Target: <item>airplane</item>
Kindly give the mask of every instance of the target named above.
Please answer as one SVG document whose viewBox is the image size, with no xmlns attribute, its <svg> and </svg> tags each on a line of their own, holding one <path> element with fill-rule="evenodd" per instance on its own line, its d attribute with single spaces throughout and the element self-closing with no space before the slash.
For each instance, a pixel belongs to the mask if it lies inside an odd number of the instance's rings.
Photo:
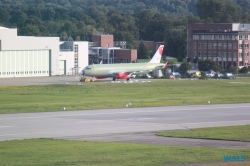
<svg viewBox="0 0 250 166">
<path fill-rule="evenodd" d="M 126 79 L 128 82 L 130 79 L 132 74 L 145 72 L 149 73 L 155 70 L 159 70 L 167 67 L 167 61 L 165 64 L 160 62 L 162 55 L 164 47 L 164 45 L 160 45 L 158 49 L 152 58 L 148 63 L 130 63 L 110 64 L 94 64 L 86 66 L 82 71 L 82 75 L 85 76 L 90 76 L 95 77 L 98 79 L 103 79 L 108 77 L 112 77 L 114 82 L 117 79 Z"/>
</svg>

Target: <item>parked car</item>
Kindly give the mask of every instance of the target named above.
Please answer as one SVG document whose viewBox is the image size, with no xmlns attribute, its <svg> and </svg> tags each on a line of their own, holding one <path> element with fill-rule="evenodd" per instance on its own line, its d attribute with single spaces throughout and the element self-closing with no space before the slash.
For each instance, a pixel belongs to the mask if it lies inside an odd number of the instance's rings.
<svg viewBox="0 0 250 166">
<path fill-rule="evenodd" d="M 214 74 L 213 78 L 218 79 L 222 79 L 224 76 L 224 74 L 222 73 L 217 72 L 219 73 Z"/>
<path fill-rule="evenodd" d="M 224 73 L 224 74 L 223 78 L 226 79 L 234 79 L 236 77 L 231 73 Z"/>
<path fill-rule="evenodd" d="M 214 73 L 210 71 L 205 71 L 206 76 L 211 78 L 212 77 L 214 76 Z"/>
</svg>

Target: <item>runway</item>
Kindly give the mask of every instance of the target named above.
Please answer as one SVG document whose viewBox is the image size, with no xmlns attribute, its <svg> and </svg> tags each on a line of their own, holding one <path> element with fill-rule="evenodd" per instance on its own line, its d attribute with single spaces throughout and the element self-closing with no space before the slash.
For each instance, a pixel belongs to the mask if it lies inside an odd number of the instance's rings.
<svg viewBox="0 0 250 166">
<path fill-rule="evenodd" d="M 50 113 L 34 113 L 12 114 L 8 114 L 0 115 L 0 140 L 28 139 L 31 138 L 50 138 L 99 141 L 116 142 L 120 140 L 108 139 L 112 136 L 118 136 L 118 139 L 126 141 L 126 137 L 119 137 L 119 135 L 130 135 L 131 138 L 136 138 L 136 133 L 154 133 L 160 131 L 209 127 L 218 126 L 224 126 L 243 125 L 250 124 L 250 104 L 246 103 L 247 104 L 232 104 L 210 105 L 179 106 L 159 107 L 134 108 L 114 109 L 80 111 L 48 112 Z M 250 148 L 250 144 L 246 142 L 246 147 Z"/>
</svg>

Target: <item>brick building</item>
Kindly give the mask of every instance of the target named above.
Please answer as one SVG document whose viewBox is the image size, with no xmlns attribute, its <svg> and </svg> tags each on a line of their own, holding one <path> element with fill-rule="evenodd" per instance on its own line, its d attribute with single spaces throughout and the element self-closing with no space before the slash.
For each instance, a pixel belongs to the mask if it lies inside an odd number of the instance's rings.
<svg viewBox="0 0 250 166">
<path fill-rule="evenodd" d="M 191 62 L 196 63 L 196 60 L 199 59 L 205 60 L 206 59 L 211 59 L 214 61 L 224 69 L 231 65 L 241 67 L 245 66 L 249 66 L 250 62 L 249 52 L 250 52 L 249 46 L 250 42 L 250 24 L 238 23 L 219 23 L 217 24 L 214 23 L 210 24 L 188 24 L 187 45 L 187 54 L 191 61 Z"/>
<path fill-rule="evenodd" d="M 122 63 L 126 63 L 135 62 L 137 59 L 137 50 L 132 50 L 126 49 L 126 42 L 124 41 L 118 41 L 114 42 L 113 35 L 93 35 L 92 37 L 92 41 L 89 45 L 89 64 L 93 64 L 94 63 L 96 64 L 101 62 L 104 64 Z"/>
</svg>

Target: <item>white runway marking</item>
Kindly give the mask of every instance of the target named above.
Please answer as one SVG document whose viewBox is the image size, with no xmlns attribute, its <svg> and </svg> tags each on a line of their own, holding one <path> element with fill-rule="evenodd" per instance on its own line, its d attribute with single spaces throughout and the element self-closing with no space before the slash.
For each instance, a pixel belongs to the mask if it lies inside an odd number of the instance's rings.
<svg viewBox="0 0 250 166">
<path fill-rule="evenodd" d="M 0 128 L 8 128 L 13 126 L 0 126 Z"/>
<path fill-rule="evenodd" d="M 29 119 L 35 118 L 33 119 L 44 118 L 48 118 L 65 117 L 82 116 L 91 116 L 108 115 L 126 114 L 147 113 L 150 113 L 155 112 L 153 113 L 160 112 L 173 112 L 178 111 L 201 110 L 214 110 L 214 108 L 212 107 L 206 108 L 202 108 L 199 106 L 191 106 L 193 108 L 174 108 L 170 110 L 163 110 L 159 109 L 162 107 L 158 107 L 159 110 L 154 110 L 153 111 L 154 107 L 152 107 L 152 110 L 146 111 L 133 111 L 133 109 L 139 109 L 137 108 L 131 108 L 130 107 L 131 111 L 121 112 L 101 113 L 88 113 L 69 115 L 60 115 L 42 116 L 36 116 L 39 114 L 32 114 L 35 116 L 27 117 L 21 117 L 5 118 L 0 118 L 0 119 L 4 120 L 5 119 L 27 119 L 31 118 Z M 215 107 L 218 109 L 231 109 L 246 108 L 250 108 L 250 104 L 249 106 L 245 106 L 227 107 L 221 106 L 223 107 Z M 58 114 L 66 114 L 71 112 L 58 112 L 56 113 Z M 102 111 L 108 111 L 106 110 L 99 110 Z M 209 105 L 204 105 L 204 107 L 205 107 Z M 90 110 L 84 110 L 87 111 L 92 111 Z M 50 113 L 55 113 L 57 112 L 52 112 Z M 214 105 L 210 105 L 208 106 L 213 106 Z M 186 106 L 189 107 L 191 107 L 190 106 Z M 147 108 L 149 107 L 144 107 Z M 110 111 L 112 110 L 107 110 Z M 19 114 L 22 115 L 24 114 Z M 185 107 L 184 105 L 183 107 Z M 81 111 L 80 109 L 79 111 Z M 197 108 L 194 108 L 195 107 Z M 0 116 L 1 117 L 1 114 Z"/>
</svg>

